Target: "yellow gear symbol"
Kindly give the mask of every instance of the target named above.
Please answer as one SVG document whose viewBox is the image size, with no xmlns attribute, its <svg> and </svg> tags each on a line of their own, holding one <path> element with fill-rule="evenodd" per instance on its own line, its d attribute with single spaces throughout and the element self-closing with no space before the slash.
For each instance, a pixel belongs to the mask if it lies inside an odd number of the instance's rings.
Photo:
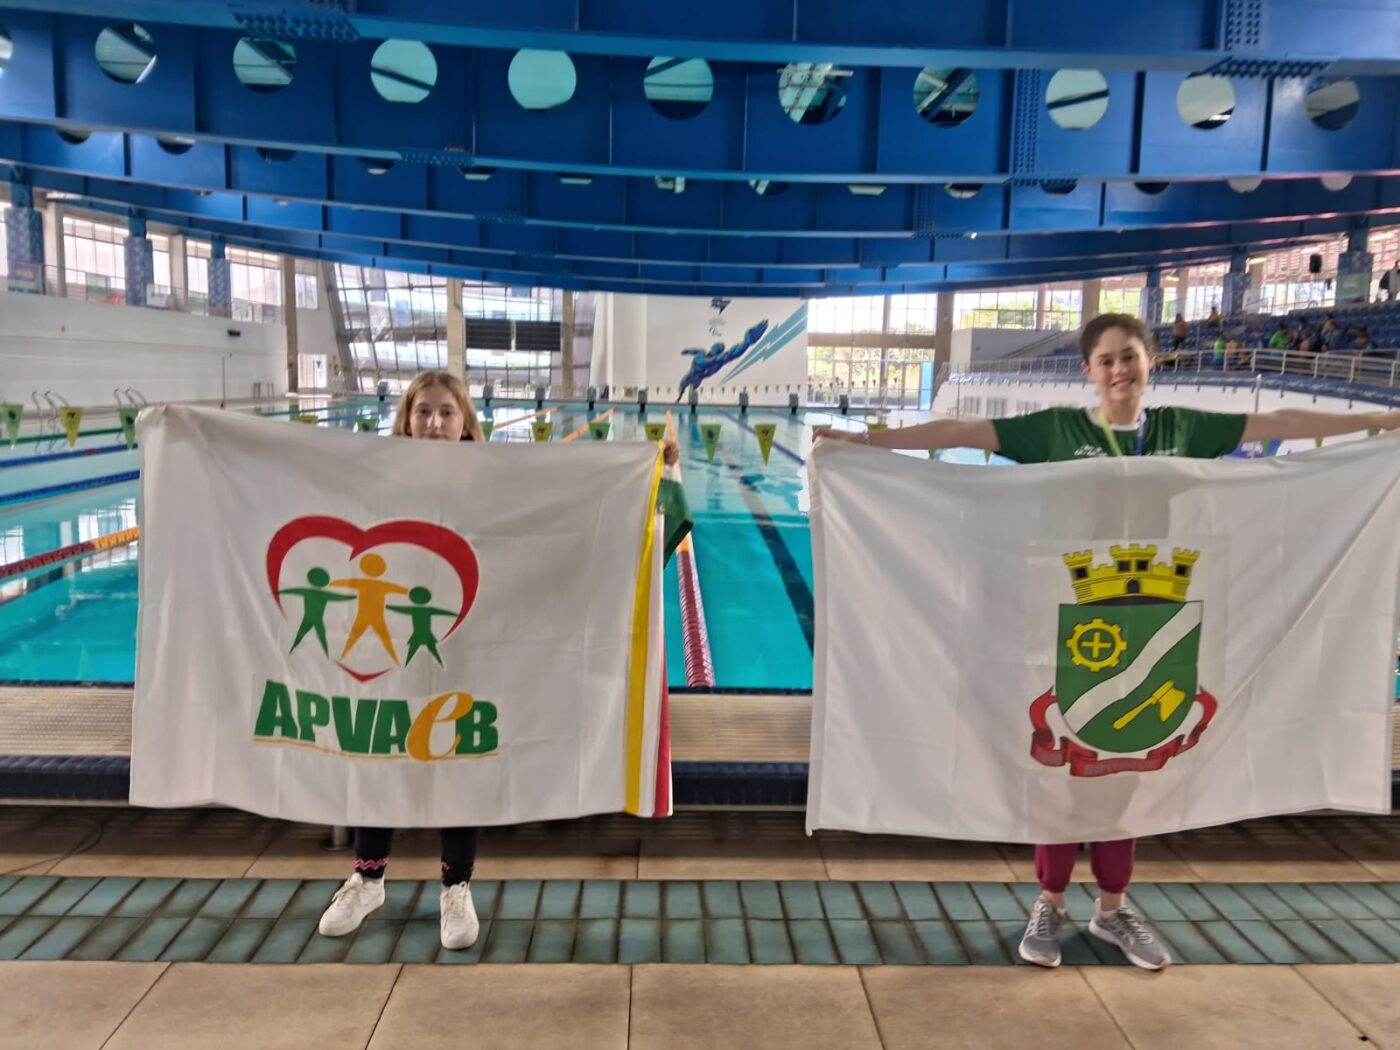
<svg viewBox="0 0 1400 1050">
<path fill-rule="evenodd" d="M 1093 672 L 1116 666 L 1127 647 L 1118 625 L 1109 623 L 1100 618 L 1096 618 L 1088 623 L 1076 625 L 1066 644 L 1070 652 L 1072 663 Z"/>
</svg>

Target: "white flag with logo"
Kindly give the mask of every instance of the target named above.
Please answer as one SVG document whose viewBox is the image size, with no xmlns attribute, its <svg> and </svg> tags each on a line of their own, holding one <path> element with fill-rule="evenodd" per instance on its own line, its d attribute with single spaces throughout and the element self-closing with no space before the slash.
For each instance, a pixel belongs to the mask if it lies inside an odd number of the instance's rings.
<svg viewBox="0 0 1400 1050">
<path fill-rule="evenodd" d="M 265 421 L 233 413 L 168 405 L 143 412 L 137 429 L 143 452 L 138 663 L 133 722 L 131 802 L 144 806 L 229 805 L 266 815 L 322 824 L 402 827 L 503 824 L 619 811 L 651 816 L 669 809 L 669 767 L 665 764 L 659 531 L 654 513 L 661 463 L 654 444 L 486 445 L 413 441 Z"/>
<path fill-rule="evenodd" d="M 814 455 L 812 515 L 817 621 L 808 827 L 1012 842 L 1086 842 L 1158 834 L 1254 817 L 1327 808 L 1376 813 L 1390 811 L 1400 539 L 1400 440 L 1385 437 L 1279 458 L 1219 461 L 1135 458 L 993 468 L 947 465 L 846 445 L 820 444 Z"/>
</svg>

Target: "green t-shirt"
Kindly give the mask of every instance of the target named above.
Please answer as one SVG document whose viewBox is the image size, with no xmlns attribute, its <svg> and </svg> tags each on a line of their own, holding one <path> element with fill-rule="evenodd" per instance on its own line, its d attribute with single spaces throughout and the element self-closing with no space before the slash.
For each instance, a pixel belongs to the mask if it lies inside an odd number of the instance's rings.
<svg viewBox="0 0 1400 1050">
<path fill-rule="evenodd" d="M 668 561 L 685 536 L 691 531 L 693 523 L 684 489 L 681 484 L 671 479 L 662 477 L 658 497 L 658 508 L 664 514 L 663 561 Z"/>
<path fill-rule="evenodd" d="M 1287 332 L 1280 330 L 1276 330 L 1268 341 L 1268 346 L 1271 348 L 1285 350 L 1289 348 L 1291 340 Z"/>
<path fill-rule="evenodd" d="M 1022 464 L 1116 455 L 1093 410 L 1060 407 L 1025 415 L 991 420 L 996 432 L 1000 455 Z M 1247 418 L 1241 414 L 1208 412 L 1176 407 L 1146 409 L 1146 428 L 1142 441 L 1144 455 L 1173 455 L 1191 458 L 1217 458 L 1239 447 Z M 1122 455 L 1136 455 L 1139 443 L 1139 428 L 1112 428 Z"/>
</svg>

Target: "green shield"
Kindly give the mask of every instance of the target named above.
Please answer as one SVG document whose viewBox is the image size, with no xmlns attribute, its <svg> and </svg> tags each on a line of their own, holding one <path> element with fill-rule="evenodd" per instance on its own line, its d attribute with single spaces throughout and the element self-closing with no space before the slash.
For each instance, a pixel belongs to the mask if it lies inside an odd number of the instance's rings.
<svg viewBox="0 0 1400 1050">
<path fill-rule="evenodd" d="M 1160 603 L 1060 605 L 1059 638 L 1057 649 L 1056 700 L 1060 711 L 1076 737 L 1092 748 L 1115 753 L 1129 753 L 1150 749 L 1171 738 L 1187 717 L 1197 690 L 1201 603 Z"/>
</svg>

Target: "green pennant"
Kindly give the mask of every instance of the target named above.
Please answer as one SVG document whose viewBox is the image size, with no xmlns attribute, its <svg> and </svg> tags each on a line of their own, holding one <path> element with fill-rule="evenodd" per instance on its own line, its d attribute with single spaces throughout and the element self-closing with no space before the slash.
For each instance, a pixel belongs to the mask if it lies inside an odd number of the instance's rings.
<svg viewBox="0 0 1400 1050">
<path fill-rule="evenodd" d="M 553 427 L 552 421 L 546 420 L 540 420 L 532 423 L 532 432 L 534 441 L 539 442 L 548 442 L 552 439 Z"/>
<path fill-rule="evenodd" d="M 589 423 L 589 432 L 591 440 L 600 441 L 606 441 L 610 430 L 610 422 L 605 420 L 593 421 Z"/>
<path fill-rule="evenodd" d="M 888 422 L 874 422 L 867 424 L 867 431 L 872 432 L 888 429 Z"/>
<path fill-rule="evenodd" d="M 355 422 L 356 430 L 360 432 L 377 432 L 378 428 L 378 420 L 373 417 L 362 416 L 357 418 Z"/>
<path fill-rule="evenodd" d="M 928 449 L 928 456 L 930 460 L 939 460 L 941 449 Z"/>
<path fill-rule="evenodd" d="M 644 424 L 645 428 L 646 437 L 648 441 L 659 441 L 664 440 L 666 431 L 666 424 L 663 422 L 648 422 Z"/>
<path fill-rule="evenodd" d="M 139 413 L 139 409 L 134 407 L 119 408 L 119 415 L 123 436 L 129 449 L 135 446 L 135 427 L 136 419 Z"/>
<path fill-rule="evenodd" d="M 720 436 L 721 424 L 717 423 L 702 423 L 700 427 L 708 461 L 713 461 Z"/>
<path fill-rule="evenodd" d="M 1368 437 L 1374 438 L 1378 436 L 1383 432 L 1379 429 L 1368 429 Z"/>
<path fill-rule="evenodd" d="M 24 405 L 15 403 L 4 403 L 0 408 L 0 412 L 3 412 L 7 435 L 11 447 L 15 446 L 18 440 Z"/>
<path fill-rule="evenodd" d="M 776 423 L 756 423 L 754 427 L 765 466 L 769 461 L 770 454 L 773 446 L 776 429 Z"/>
<path fill-rule="evenodd" d="M 984 450 L 984 460 L 986 463 L 990 463 L 993 453 L 991 450 Z"/>
<path fill-rule="evenodd" d="M 314 414 L 300 414 L 294 417 L 296 422 L 313 425 L 319 423 L 319 417 Z"/>
<path fill-rule="evenodd" d="M 485 440 L 489 442 L 490 440 L 494 425 L 493 419 L 484 419 L 480 421 Z"/>
<path fill-rule="evenodd" d="M 1315 443 L 1315 447 L 1319 448 L 1323 446 L 1324 441 L 1324 437 L 1317 437 L 1314 439 Z"/>
<path fill-rule="evenodd" d="M 69 448 L 75 447 L 83 415 L 83 407 L 62 407 L 61 412 L 62 421 L 67 437 Z"/>
</svg>

